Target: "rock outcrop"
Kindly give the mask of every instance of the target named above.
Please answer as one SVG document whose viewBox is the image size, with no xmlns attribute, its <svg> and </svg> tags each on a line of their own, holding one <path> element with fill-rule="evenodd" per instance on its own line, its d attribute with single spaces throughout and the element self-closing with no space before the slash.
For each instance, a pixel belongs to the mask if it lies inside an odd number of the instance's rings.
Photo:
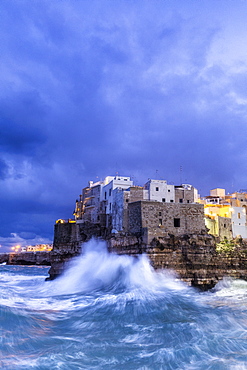
<svg viewBox="0 0 247 370">
<path fill-rule="evenodd" d="M 0 264 L 5 263 L 9 262 L 8 261 L 9 255 L 8 253 L 4 253 L 0 254 Z"/>
<path fill-rule="evenodd" d="M 50 252 L 44 252 L 41 251 L 37 252 L 30 252 L 12 253 L 4 254 L 0 255 L 0 263 L 2 263 L 6 262 L 6 264 L 11 265 L 44 265 L 49 266 L 51 265 L 50 256 Z"/>
<path fill-rule="evenodd" d="M 93 236 L 106 240 L 109 252 L 113 252 L 119 254 L 126 254 L 134 256 L 144 253 L 148 256 L 152 264 L 155 269 L 169 269 L 174 270 L 178 277 L 189 285 L 205 290 L 214 287 L 216 283 L 226 277 L 240 278 L 247 281 L 247 243 L 242 241 L 237 244 L 230 250 L 227 249 L 217 250 L 217 241 L 213 236 L 208 234 L 204 231 L 200 234 L 187 234 L 179 236 L 175 236 L 170 234 L 162 237 L 155 237 L 147 244 L 145 237 L 141 234 L 111 234 L 105 229 L 91 225 L 68 223 L 66 224 L 56 224 L 55 229 L 54 246 L 51 252 L 51 260 L 50 279 L 54 279 L 63 272 L 67 262 L 73 257 L 78 256 L 83 250 L 83 243 L 87 241 Z"/>
</svg>

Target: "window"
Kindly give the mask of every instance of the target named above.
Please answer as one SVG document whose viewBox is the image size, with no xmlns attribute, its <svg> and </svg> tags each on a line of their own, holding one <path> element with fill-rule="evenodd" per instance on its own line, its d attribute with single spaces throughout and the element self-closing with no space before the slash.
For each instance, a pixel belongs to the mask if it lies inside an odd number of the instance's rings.
<svg viewBox="0 0 247 370">
<path fill-rule="evenodd" d="M 241 214 L 239 212 L 238 214 L 238 219 L 240 219 L 241 218 Z"/>
<path fill-rule="evenodd" d="M 162 216 L 162 212 L 159 212 L 159 216 Z"/>
<path fill-rule="evenodd" d="M 180 227 L 180 218 L 174 218 L 174 227 Z"/>
<path fill-rule="evenodd" d="M 174 200 L 170 200 L 171 204 L 173 201 Z"/>
<path fill-rule="evenodd" d="M 162 198 L 162 202 L 166 202 L 166 199 L 164 198 Z"/>
<path fill-rule="evenodd" d="M 226 224 L 224 224 L 224 228 L 226 228 Z"/>
<path fill-rule="evenodd" d="M 111 212 L 111 202 L 109 205 L 109 209 Z"/>
<path fill-rule="evenodd" d="M 179 202 L 182 203 L 183 203 L 183 199 L 179 199 Z"/>
<path fill-rule="evenodd" d="M 113 189 L 109 189 L 109 196 L 111 196 L 112 190 Z"/>
<path fill-rule="evenodd" d="M 168 189 L 168 192 L 170 192 L 170 189 Z"/>
<path fill-rule="evenodd" d="M 159 219 L 159 226 L 163 225 L 162 224 L 162 219 Z"/>
<path fill-rule="evenodd" d="M 159 191 L 159 187 L 156 187 L 156 191 Z"/>
<path fill-rule="evenodd" d="M 105 192 L 105 199 L 107 199 L 107 192 Z"/>
<path fill-rule="evenodd" d="M 188 201 L 187 199 L 187 203 L 190 203 L 189 199 Z"/>
<path fill-rule="evenodd" d="M 129 201 L 129 199 L 126 199 L 126 203 L 130 202 Z"/>
</svg>

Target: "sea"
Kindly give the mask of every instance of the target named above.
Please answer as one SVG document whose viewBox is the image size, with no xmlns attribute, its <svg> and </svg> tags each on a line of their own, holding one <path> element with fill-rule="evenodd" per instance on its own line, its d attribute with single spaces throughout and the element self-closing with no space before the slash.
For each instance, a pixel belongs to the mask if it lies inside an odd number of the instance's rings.
<svg viewBox="0 0 247 370">
<path fill-rule="evenodd" d="M 247 369 L 247 281 L 224 279 L 212 291 L 201 292 L 181 282 L 173 271 L 155 271 L 151 266 L 147 257 L 143 254 L 139 258 L 117 255 L 108 253 L 103 241 L 92 240 L 85 245 L 83 254 L 71 261 L 63 275 L 52 281 L 45 281 L 50 267 L 0 265 L 0 328 L 1 332 L 0 347 L 0 368 L 13 370 L 18 369 L 60 370 L 85 369 L 189 369 L 212 369 L 216 370 L 231 369 Z"/>
</svg>

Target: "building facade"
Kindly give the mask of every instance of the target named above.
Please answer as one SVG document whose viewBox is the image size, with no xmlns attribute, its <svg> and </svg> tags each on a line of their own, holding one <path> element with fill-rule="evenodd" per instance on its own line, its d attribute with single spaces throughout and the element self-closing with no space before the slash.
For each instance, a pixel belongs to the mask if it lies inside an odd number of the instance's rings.
<svg viewBox="0 0 247 370">
<path fill-rule="evenodd" d="M 151 201 L 156 201 L 165 203 L 166 202 L 171 203 L 175 202 L 175 189 L 174 185 L 168 185 L 166 180 L 151 180 L 151 179 L 145 184 L 144 188 L 146 191 L 145 195 L 147 196 L 144 199 Z"/>
<path fill-rule="evenodd" d="M 243 192 L 235 192 L 231 194 L 226 194 L 225 189 L 217 188 L 210 191 L 210 195 L 205 197 L 201 199 L 201 203 L 204 204 L 205 218 L 205 222 L 207 227 L 212 235 L 219 236 L 221 240 L 225 238 L 230 239 L 240 237 L 246 239 L 247 237 L 247 218 L 246 214 L 247 202 L 247 193 Z"/>
<path fill-rule="evenodd" d="M 170 234 L 177 236 L 185 234 L 199 234 L 206 231 L 204 219 L 204 209 L 203 205 L 199 204 L 164 203 L 163 202 L 143 201 L 140 201 L 129 204 L 129 232 L 136 234 L 142 234 L 144 229 L 146 229 L 147 239 L 147 243 L 148 245 L 153 237 L 161 237 Z"/>
<path fill-rule="evenodd" d="M 139 233 L 149 229 L 152 235 L 154 230 L 162 235 L 166 233 L 172 233 L 179 236 L 182 233 L 205 230 L 201 210 L 203 206 L 196 204 L 198 196 L 198 192 L 192 185 L 186 184 L 176 186 L 169 184 L 164 180 L 157 180 L 149 179 L 144 186 L 135 186 L 130 177 L 118 176 L 108 176 L 104 180 L 94 183 L 90 181 L 88 186 L 82 190 L 79 201 L 77 200 L 74 214 L 76 223 L 83 223 L 88 222 L 100 225 L 109 228 L 114 233 L 124 232 L 125 233 Z M 137 214 L 141 210 L 138 227 L 133 226 L 138 219 Z M 195 227 L 194 218 L 197 218 L 197 228 Z M 139 211 L 136 209 L 140 207 Z"/>
</svg>

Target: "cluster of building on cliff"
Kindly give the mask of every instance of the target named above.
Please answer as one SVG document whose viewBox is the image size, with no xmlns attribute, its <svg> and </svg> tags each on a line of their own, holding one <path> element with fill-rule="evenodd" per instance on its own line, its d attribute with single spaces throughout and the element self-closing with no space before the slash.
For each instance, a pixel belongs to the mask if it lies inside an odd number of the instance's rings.
<svg viewBox="0 0 247 370">
<path fill-rule="evenodd" d="M 217 188 L 210 191 L 210 195 L 199 199 L 200 202 L 204 205 L 205 223 L 208 229 L 210 234 L 219 236 L 222 240 L 225 236 L 228 240 L 236 237 L 241 237 L 246 240 L 247 238 L 247 190 L 244 189 L 230 194 L 226 194 L 225 189 Z"/>
<path fill-rule="evenodd" d="M 95 182 L 90 181 L 87 187 L 82 189 L 82 193 L 76 203 L 73 220 L 67 221 L 79 224 L 98 224 L 111 230 L 112 233 L 118 233 L 145 234 L 147 243 L 151 241 L 153 237 L 160 238 L 168 234 L 179 235 L 190 233 L 199 233 L 208 231 L 212 235 L 230 239 L 237 237 L 247 238 L 247 224 L 246 219 L 247 193 L 243 191 L 226 195 L 224 189 L 212 189 L 208 197 L 200 198 L 197 189 L 189 184 L 175 185 L 169 184 L 164 180 L 155 180 L 151 179 L 143 186 L 135 186 L 131 178 L 116 175 L 107 177 L 102 181 Z M 57 220 L 58 224 L 66 221 Z"/>
</svg>

